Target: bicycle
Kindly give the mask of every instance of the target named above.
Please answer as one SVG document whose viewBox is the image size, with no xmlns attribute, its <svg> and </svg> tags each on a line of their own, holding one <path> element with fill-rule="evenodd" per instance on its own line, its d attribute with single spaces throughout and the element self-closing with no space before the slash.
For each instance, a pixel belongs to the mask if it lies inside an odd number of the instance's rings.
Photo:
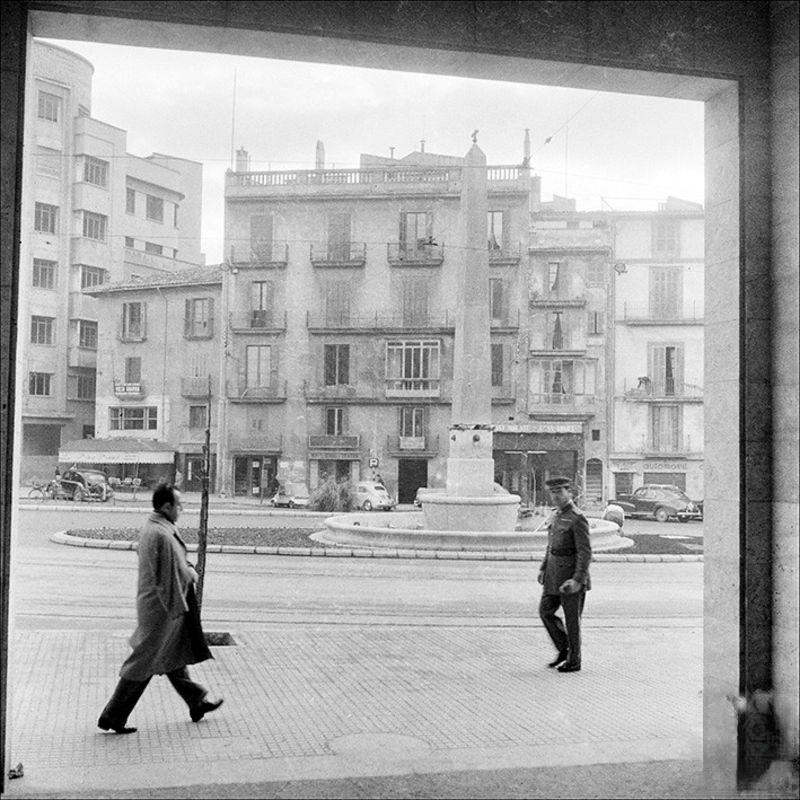
<svg viewBox="0 0 800 800">
<path fill-rule="evenodd" d="M 46 483 L 42 483 L 33 478 L 32 487 L 29 491 L 28 498 L 36 500 L 55 499 L 62 499 L 68 496 L 63 490 L 58 481 L 54 479 Z"/>
</svg>

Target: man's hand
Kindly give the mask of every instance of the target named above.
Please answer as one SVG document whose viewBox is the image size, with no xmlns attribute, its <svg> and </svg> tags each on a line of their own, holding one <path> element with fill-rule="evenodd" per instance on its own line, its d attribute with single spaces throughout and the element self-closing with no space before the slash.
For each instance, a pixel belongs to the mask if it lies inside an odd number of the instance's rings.
<svg viewBox="0 0 800 800">
<path fill-rule="evenodd" d="M 537 580 L 540 585 L 544 585 L 545 579 L 545 575 L 543 570 L 539 570 L 537 577 Z"/>
<path fill-rule="evenodd" d="M 573 579 L 570 579 L 566 581 L 559 587 L 559 591 L 564 594 L 573 594 L 578 592 L 581 588 L 581 584 Z"/>
<path fill-rule="evenodd" d="M 192 564 L 188 563 L 187 565 L 191 574 L 193 582 L 197 583 L 199 578 L 198 574 L 195 568 Z"/>
</svg>

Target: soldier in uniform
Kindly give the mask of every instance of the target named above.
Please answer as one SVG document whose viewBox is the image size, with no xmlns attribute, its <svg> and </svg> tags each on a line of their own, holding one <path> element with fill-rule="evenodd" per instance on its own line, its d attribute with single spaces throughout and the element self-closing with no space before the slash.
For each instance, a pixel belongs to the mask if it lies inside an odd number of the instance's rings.
<svg viewBox="0 0 800 800">
<path fill-rule="evenodd" d="M 567 478 L 557 477 L 545 482 L 554 503 L 557 507 L 548 524 L 548 545 L 538 576 L 538 582 L 544 587 L 539 608 L 540 617 L 557 650 L 557 657 L 547 665 L 561 672 L 575 672 L 581 670 L 581 642 L 580 623 L 586 592 L 590 589 L 589 564 L 592 556 L 588 521 L 582 512 L 574 505 L 570 492 L 571 481 Z M 564 621 L 556 614 L 559 607 L 563 607 Z"/>
</svg>

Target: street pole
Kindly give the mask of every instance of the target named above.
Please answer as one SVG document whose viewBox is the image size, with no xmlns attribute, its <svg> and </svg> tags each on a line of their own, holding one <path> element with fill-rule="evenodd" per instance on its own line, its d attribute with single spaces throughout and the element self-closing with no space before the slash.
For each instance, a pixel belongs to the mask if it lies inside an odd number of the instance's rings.
<svg viewBox="0 0 800 800">
<path fill-rule="evenodd" d="M 210 470 L 210 439 L 211 417 L 211 377 L 209 374 L 208 379 L 207 412 L 207 424 L 203 449 L 203 468 L 200 517 L 198 535 L 198 546 L 197 571 L 198 575 L 197 592 L 198 607 L 202 609 L 202 603 L 207 544 L 209 492 Z"/>
</svg>

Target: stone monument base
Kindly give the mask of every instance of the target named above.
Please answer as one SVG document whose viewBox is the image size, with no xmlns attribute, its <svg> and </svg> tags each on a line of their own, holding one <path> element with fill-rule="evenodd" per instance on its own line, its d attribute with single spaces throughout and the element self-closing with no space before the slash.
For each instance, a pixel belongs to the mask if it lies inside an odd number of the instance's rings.
<svg viewBox="0 0 800 800">
<path fill-rule="evenodd" d="M 519 496 L 511 494 L 495 494 L 484 496 L 458 496 L 441 493 L 429 493 L 424 496 L 422 504 L 426 528 L 441 531 L 513 531 L 517 523 L 518 510 L 521 500 Z"/>
</svg>

